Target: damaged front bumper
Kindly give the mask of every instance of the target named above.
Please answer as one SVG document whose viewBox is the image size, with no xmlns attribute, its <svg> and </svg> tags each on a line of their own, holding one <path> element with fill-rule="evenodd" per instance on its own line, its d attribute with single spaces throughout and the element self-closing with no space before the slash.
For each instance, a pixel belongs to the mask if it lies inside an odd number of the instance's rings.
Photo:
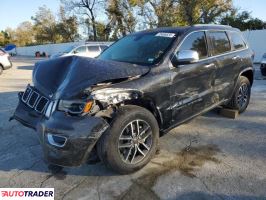
<svg viewBox="0 0 266 200">
<path fill-rule="evenodd" d="M 70 116 L 63 112 L 57 111 L 54 112 L 48 120 L 44 115 L 37 113 L 32 109 L 27 106 L 20 98 L 20 100 L 16 110 L 12 118 L 15 119 L 21 123 L 26 126 L 34 129 L 37 131 L 44 153 L 44 157 L 46 162 L 53 164 L 63 166 L 79 166 L 84 163 L 87 159 L 91 151 L 102 134 L 110 126 L 103 118 L 91 116 Z"/>
</svg>

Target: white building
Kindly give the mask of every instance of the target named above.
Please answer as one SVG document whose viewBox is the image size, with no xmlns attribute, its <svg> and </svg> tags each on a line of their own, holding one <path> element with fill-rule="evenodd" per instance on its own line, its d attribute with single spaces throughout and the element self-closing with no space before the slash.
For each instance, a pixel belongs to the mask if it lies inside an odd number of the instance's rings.
<svg viewBox="0 0 266 200">
<path fill-rule="evenodd" d="M 254 63 L 255 62 L 260 62 L 261 59 L 264 53 L 266 53 L 266 29 L 264 30 L 258 30 L 244 31 L 243 33 L 249 44 L 250 48 L 254 51 L 255 55 Z"/>
</svg>

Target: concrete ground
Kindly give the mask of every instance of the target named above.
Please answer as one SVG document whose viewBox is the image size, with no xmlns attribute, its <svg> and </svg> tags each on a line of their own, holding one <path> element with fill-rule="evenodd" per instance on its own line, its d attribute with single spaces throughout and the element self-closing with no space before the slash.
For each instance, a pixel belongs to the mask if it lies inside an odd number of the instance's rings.
<svg viewBox="0 0 266 200">
<path fill-rule="evenodd" d="M 266 82 L 257 70 L 250 104 L 246 112 L 233 120 L 221 116 L 212 111 L 172 130 L 160 140 L 161 151 L 145 168 L 134 174 L 121 176 L 112 172 L 100 163 L 93 165 L 85 165 L 79 168 L 67 168 L 59 173 L 50 173 L 42 159 L 42 152 L 35 132 L 21 125 L 15 121 L 8 121 L 17 104 L 17 92 L 22 91 L 31 80 L 31 76 L 34 59 L 17 57 L 13 59 L 14 67 L 4 72 L 0 77 L 0 172 L 0 187 L 51 187 L 55 188 L 56 199 L 179 199 L 183 200 L 220 199 L 246 199 L 253 200 L 266 199 Z"/>
</svg>

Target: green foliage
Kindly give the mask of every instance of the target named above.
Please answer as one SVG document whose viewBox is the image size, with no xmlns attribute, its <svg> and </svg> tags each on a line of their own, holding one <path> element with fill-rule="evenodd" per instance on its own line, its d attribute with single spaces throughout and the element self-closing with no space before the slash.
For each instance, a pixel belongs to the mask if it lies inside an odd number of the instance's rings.
<svg viewBox="0 0 266 200">
<path fill-rule="evenodd" d="M 221 19 L 221 24 L 228 25 L 235 27 L 241 30 L 241 31 L 248 30 L 256 30 L 265 29 L 266 27 L 266 23 L 261 20 L 257 18 L 253 18 L 249 12 L 245 11 L 241 12 L 242 13 L 237 13 L 237 11 L 233 11 L 229 13 L 226 16 Z"/>
<path fill-rule="evenodd" d="M 104 1 L 100 0 L 61 0 L 61 2 L 66 8 L 69 12 L 73 12 L 78 15 L 79 15 L 84 19 L 82 20 L 84 25 L 87 26 L 88 32 L 88 36 L 90 39 L 91 31 L 92 29 L 93 40 L 97 41 L 97 36 L 96 23 L 97 25 L 96 16 L 96 12 L 100 10 L 104 7 Z"/>
<path fill-rule="evenodd" d="M 34 21 L 34 25 L 35 37 L 37 43 L 55 43 L 60 41 L 60 37 L 57 31 L 57 29 L 55 17 L 50 9 L 49 9 L 45 6 L 41 6 L 43 7 L 39 7 L 39 9 L 35 15 L 32 19 Z"/>
<path fill-rule="evenodd" d="M 27 46 L 35 44 L 57 43 L 64 42 L 71 42 L 79 39 L 78 28 L 79 24 L 76 16 L 67 16 L 63 7 L 60 7 L 59 13 L 59 17 L 58 21 L 52 12 L 52 11 L 45 6 L 41 6 L 36 13 L 32 18 L 33 24 L 30 21 L 22 22 L 15 30 L 8 28 L 0 33 L 0 46 L 3 46 L 9 43 L 13 43 L 19 46 Z"/>
<path fill-rule="evenodd" d="M 6 31 L 1 31 L 0 34 L 0 46 L 4 46 L 9 43 L 11 42 L 10 34 Z"/>
<path fill-rule="evenodd" d="M 108 16 L 108 23 L 106 27 L 106 33 L 111 34 L 110 37 L 113 39 L 120 38 L 118 37 L 124 36 L 129 33 L 131 33 L 135 31 L 136 21 L 136 17 L 134 16 L 133 9 L 133 5 L 135 5 L 136 4 L 132 1 L 126 0 L 109 0 L 106 11 Z"/>
<path fill-rule="evenodd" d="M 80 37 L 78 33 L 78 23 L 77 18 L 78 17 L 74 16 L 67 17 L 66 14 L 64 7 L 61 6 L 60 8 L 59 17 L 59 21 L 56 25 L 57 33 L 61 36 L 60 39 L 61 42 L 72 42 L 79 38 Z"/>
<path fill-rule="evenodd" d="M 34 32 L 32 23 L 28 21 L 24 21 L 26 22 L 23 22 L 18 26 L 16 30 L 13 31 L 13 33 L 12 42 L 16 44 L 18 46 L 25 46 L 29 45 L 33 43 L 35 39 L 34 38 Z"/>
</svg>

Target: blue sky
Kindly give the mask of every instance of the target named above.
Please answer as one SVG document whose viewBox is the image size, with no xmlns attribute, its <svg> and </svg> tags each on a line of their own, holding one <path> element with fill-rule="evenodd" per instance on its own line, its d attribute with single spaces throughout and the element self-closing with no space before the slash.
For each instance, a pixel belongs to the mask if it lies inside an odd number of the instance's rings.
<svg viewBox="0 0 266 200">
<path fill-rule="evenodd" d="M 6 0 L 2 0 L 0 3 L 0 30 L 3 30 L 8 27 L 14 28 L 20 23 L 31 19 L 31 16 L 34 16 L 35 12 L 37 11 L 39 6 L 45 5 L 49 8 L 55 13 L 59 10 L 60 0 Z M 266 21 L 266 1 L 264 0 L 233 0 L 235 6 L 241 8 L 241 10 L 246 10 L 252 12 L 252 17 L 257 17 L 265 21 Z"/>
</svg>

